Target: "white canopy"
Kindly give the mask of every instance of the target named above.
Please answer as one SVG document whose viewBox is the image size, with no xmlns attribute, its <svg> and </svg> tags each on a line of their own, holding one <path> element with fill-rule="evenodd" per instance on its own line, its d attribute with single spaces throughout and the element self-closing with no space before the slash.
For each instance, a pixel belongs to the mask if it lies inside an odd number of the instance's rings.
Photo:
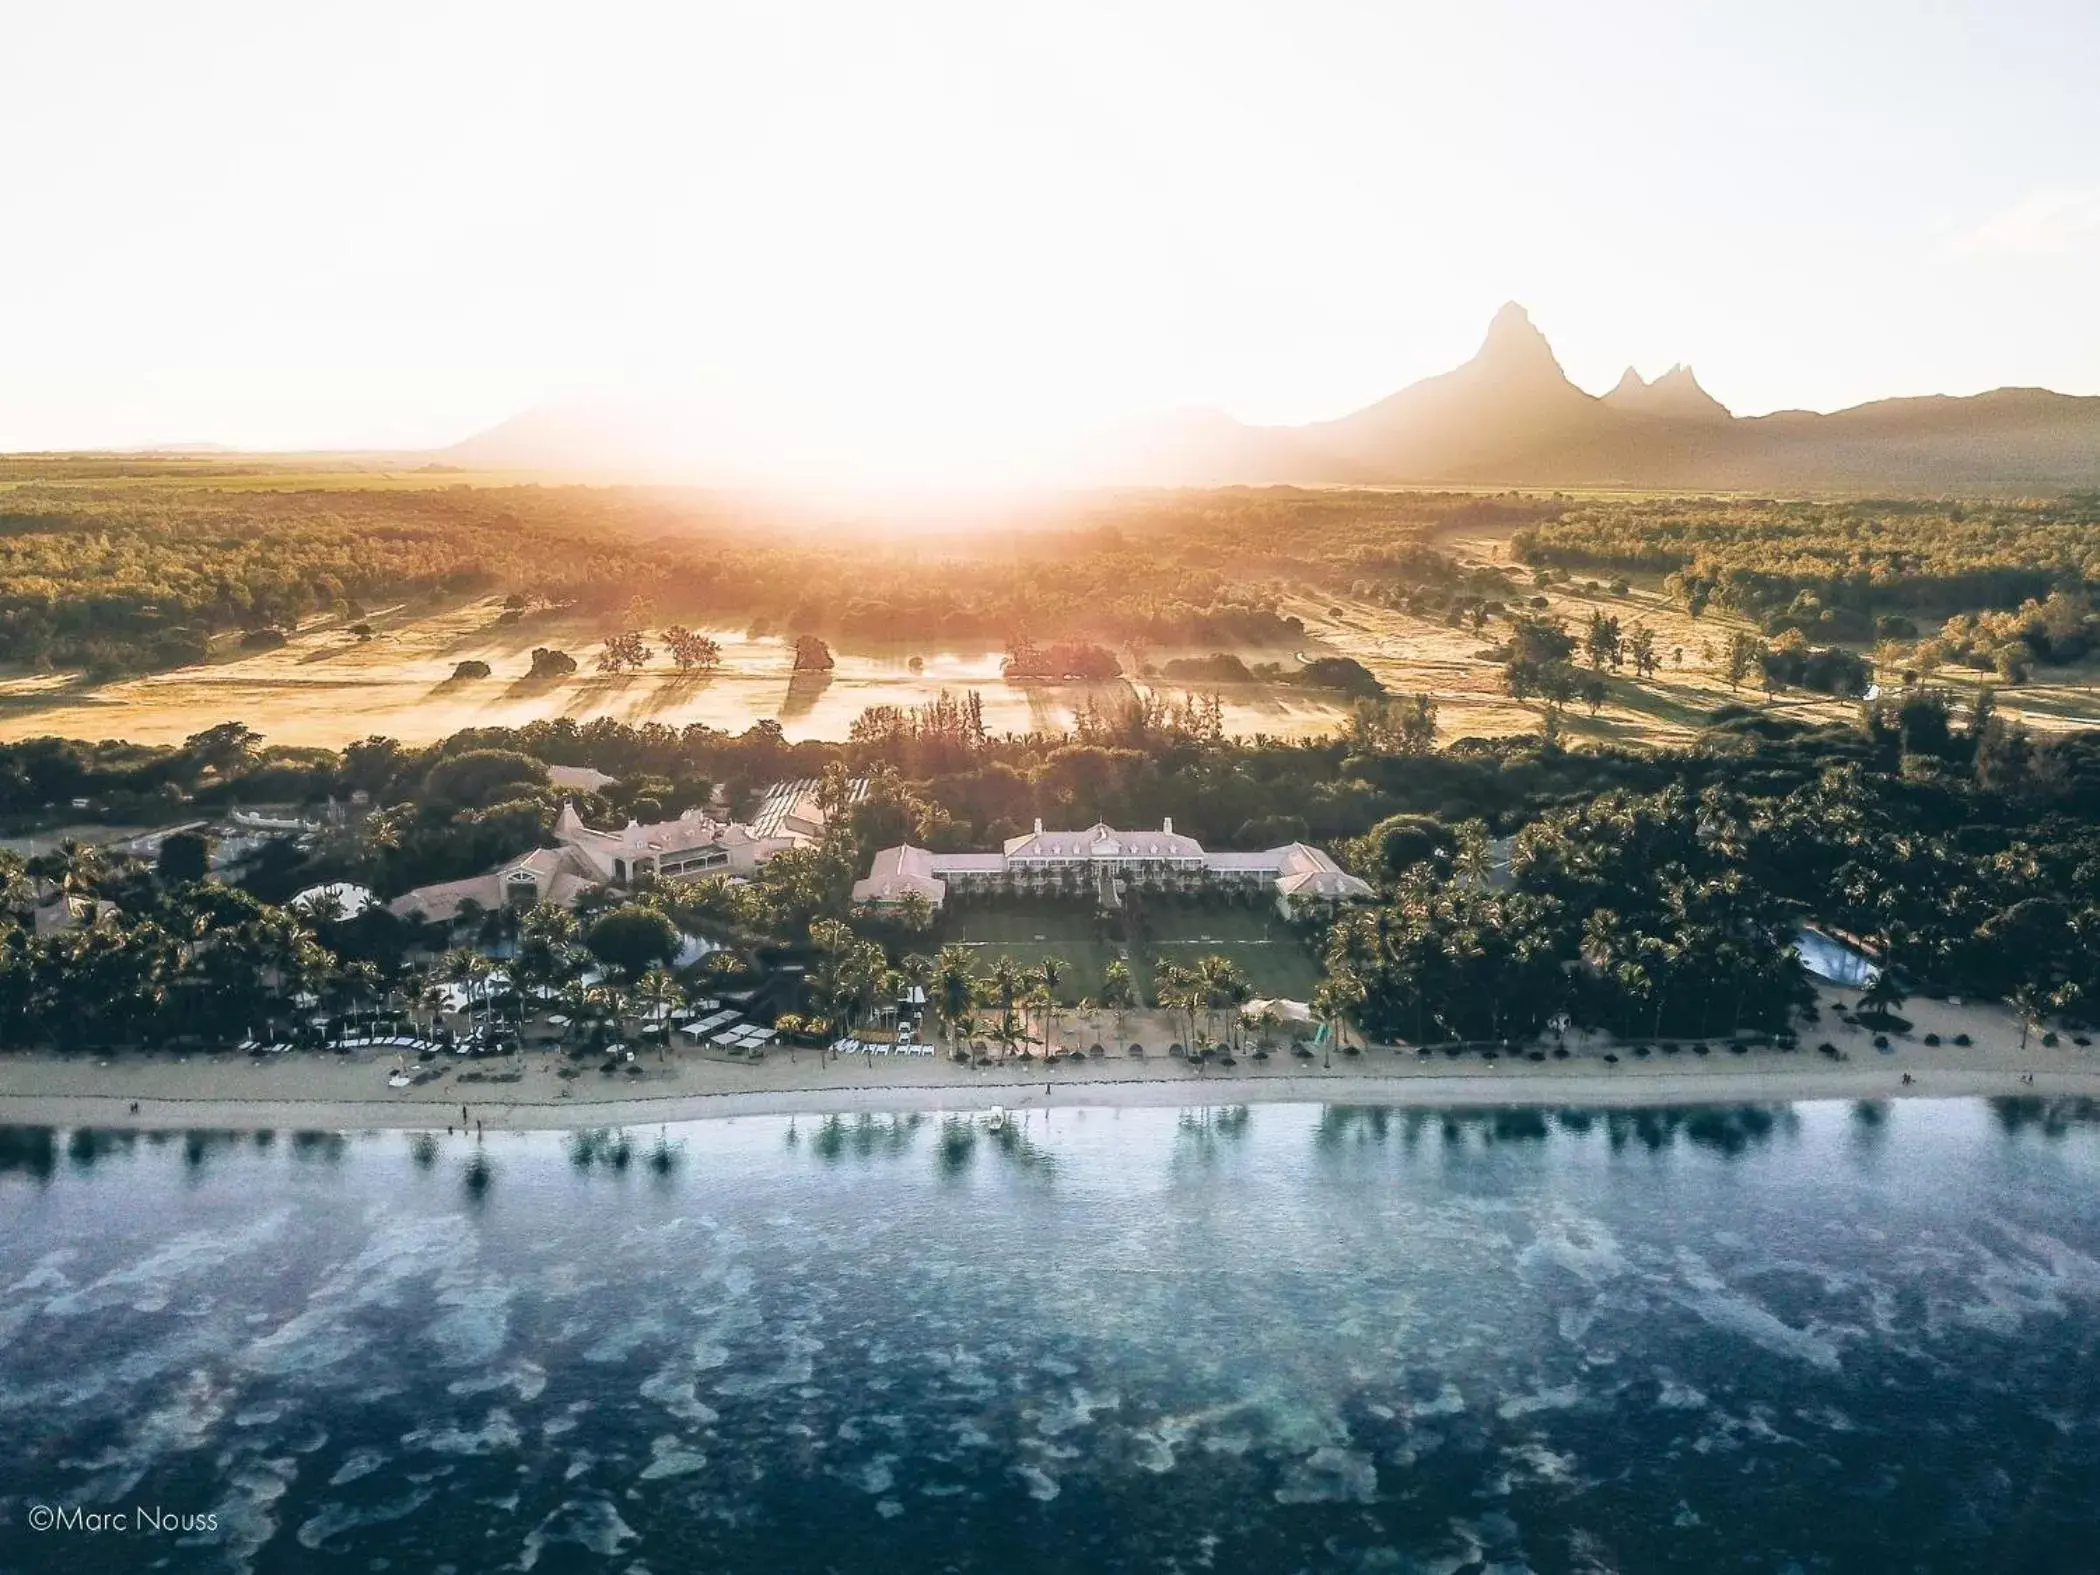
<svg viewBox="0 0 2100 1575">
<path fill-rule="evenodd" d="M 1308 1023 L 1312 1020 L 1312 1011 L 1307 1003 L 1281 998 L 1259 998 L 1248 1001 L 1242 1008 L 1242 1016 L 1248 1020 L 1257 1020 L 1271 1013 L 1280 1021 Z"/>
</svg>

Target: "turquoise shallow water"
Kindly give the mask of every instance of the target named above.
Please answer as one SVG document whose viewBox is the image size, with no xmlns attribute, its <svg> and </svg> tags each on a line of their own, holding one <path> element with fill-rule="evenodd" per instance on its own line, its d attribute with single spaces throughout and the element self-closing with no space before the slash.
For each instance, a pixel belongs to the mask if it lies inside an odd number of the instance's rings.
<svg viewBox="0 0 2100 1575">
<path fill-rule="evenodd" d="M 1061 1111 L 1004 1137 L 931 1116 L 714 1122 L 599 1141 L 546 1133 L 417 1143 L 404 1135 L 0 1133 L 0 1570 L 485 1570 L 1803 1571 L 2100 1569 L 2100 1127 L 2090 1112 L 2023 1104 L 1911 1103 L 1671 1112 L 1417 1112 L 1316 1109 Z M 218 1517 L 205 1533 L 31 1530 L 32 1511 L 73 1506 Z"/>
</svg>

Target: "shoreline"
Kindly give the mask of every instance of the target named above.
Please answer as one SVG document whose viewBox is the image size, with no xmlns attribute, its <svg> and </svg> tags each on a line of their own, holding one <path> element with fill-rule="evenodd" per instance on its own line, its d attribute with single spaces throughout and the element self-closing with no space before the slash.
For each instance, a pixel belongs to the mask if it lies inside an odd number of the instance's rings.
<svg viewBox="0 0 2100 1575">
<path fill-rule="evenodd" d="M 1831 1040 L 1843 1059 L 1799 1051 L 1604 1057 L 1611 1043 L 1595 1042 L 1563 1061 L 1422 1058 L 1410 1049 L 1381 1047 L 1323 1064 L 1290 1058 L 1199 1072 L 1170 1057 L 962 1067 L 943 1058 L 822 1057 L 812 1049 L 773 1054 L 759 1064 L 674 1054 L 640 1061 L 619 1077 L 559 1075 L 566 1064 L 551 1051 L 531 1050 L 503 1063 L 449 1062 L 434 1081 L 391 1092 L 384 1081 L 395 1058 L 386 1052 L 307 1052 L 259 1058 L 227 1052 L 101 1056 L 49 1053 L 0 1056 L 0 1124 L 61 1128 L 359 1130 L 572 1130 L 758 1116 L 1156 1107 L 1299 1103 L 1434 1107 L 1617 1107 L 2012 1096 L 2100 1098 L 2100 1046 L 2021 1044 L 2019 1024 L 2001 1005 L 1918 1000 L 1908 1007 L 1914 1026 L 1882 1052 L 1866 1029 L 1844 1025 L 1833 1011 L 1802 1036 Z M 1847 993 L 1825 990 L 1826 1009 Z"/>
<path fill-rule="evenodd" d="M 1464 1072 L 1315 1073 L 1051 1078 L 1047 1097 L 1042 1080 L 1005 1078 L 936 1083 L 842 1083 L 582 1099 L 465 1101 L 484 1131 L 553 1131 L 673 1124 L 748 1116 L 818 1116 L 840 1114 L 976 1114 L 993 1110 L 1188 1108 L 1283 1103 L 1395 1107 L 1641 1108 L 1860 1100 L 2100 1096 L 2100 1067 L 2033 1071 L 1970 1066 L 1917 1073 L 1907 1086 L 1894 1069 L 1835 1066 L 1827 1069 L 1765 1067 L 1638 1071 L 1579 1068 L 1552 1073 Z M 50 1094 L 0 1093 L 0 1125 L 143 1130 L 232 1130 L 449 1131 L 467 1126 L 437 1101 L 139 1096 L 70 1091 Z"/>
</svg>

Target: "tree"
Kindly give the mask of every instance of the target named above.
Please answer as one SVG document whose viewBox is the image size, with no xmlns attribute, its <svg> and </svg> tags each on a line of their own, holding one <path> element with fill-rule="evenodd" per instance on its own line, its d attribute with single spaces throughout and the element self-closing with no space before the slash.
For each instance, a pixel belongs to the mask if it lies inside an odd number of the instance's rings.
<svg viewBox="0 0 2100 1575">
<path fill-rule="evenodd" d="M 1608 615 L 1600 609 L 1591 613 L 1584 641 L 1584 647 L 1593 670 L 1600 670 L 1608 661 L 1615 670 L 1623 661 L 1624 643 L 1619 621 L 1615 615 Z"/>
<path fill-rule="evenodd" d="M 647 665 L 655 653 L 645 644 L 642 633 L 630 629 L 607 639 L 597 659 L 597 670 L 604 674 L 615 675 L 638 670 Z"/>
<path fill-rule="evenodd" d="M 1242 970 L 1229 958 L 1219 954 L 1206 954 L 1195 966 L 1195 980 L 1206 1015 L 1206 1025 L 1215 1037 L 1215 1013 L 1228 1013 L 1228 1022 L 1237 1025 L 1240 1007 L 1252 997 L 1252 990 Z"/>
<path fill-rule="evenodd" d="M 641 977 L 652 964 L 664 964 L 676 955 L 680 935 L 668 919 L 659 910 L 629 903 L 612 910 L 592 922 L 585 933 L 585 946 L 603 963 L 631 979 Z"/>
<path fill-rule="evenodd" d="M 1043 1045 L 1046 1058 L 1050 1052 L 1052 1036 L 1059 1007 L 1056 992 L 1066 973 L 1066 965 L 1062 959 L 1050 955 L 1038 964 L 1036 971 L 1037 991 L 1043 1018 Z"/>
<path fill-rule="evenodd" d="M 1629 632 L 1627 640 L 1627 653 L 1634 663 L 1638 677 L 1645 678 L 1653 676 L 1658 666 L 1658 656 L 1655 634 L 1646 624 L 1636 623 Z"/>
<path fill-rule="evenodd" d="M 548 770 L 542 762 L 515 749 L 473 749 L 440 758 L 426 774 L 422 785 L 425 798 L 448 809 L 482 809 L 514 801 L 548 785 Z"/>
<path fill-rule="evenodd" d="M 1884 1018 L 1896 1012 L 1907 1001 L 1907 995 L 1898 981 L 1893 968 L 1883 967 L 1860 997 L 1860 1004 L 1866 1016 Z"/>
<path fill-rule="evenodd" d="M 261 749 L 262 736 L 240 722 L 225 722 L 206 729 L 185 739 L 183 749 L 199 769 L 214 771 L 223 777 L 236 775 L 251 765 Z"/>
<path fill-rule="evenodd" d="M 488 958 L 471 948 L 461 947 L 449 950 L 439 962 L 439 973 L 446 981 L 463 986 L 467 1018 L 470 1030 L 483 1000 L 483 987 L 493 967 Z"/>
<path fill-rule="evenodd" d="M 990 1003 L 997 1006 L 999 1013 L 998 1029 L 1003 1043 L 1010 1050 L 1014 1040 L 1014 1019 L 1016 1003 L 1025 992 L 1026 983 L 1019 965 L 1009 956 L 1001 956 L 994 965 L 991 975 L 986 982 Z"/>
<path fill-rule="evenodd" d="M 536 680 L 549 680 L 571 675 L 577 671 L 577 663 L 571 655 L 559 649 L 544 647 L 537 647 L 532 650 L 528 678 Z"/>
<path fill-rule="evenodd" d="M 669 1043 L 669 1017 L 672 1011 L 684 1001 L 685 992 L 677 979 L 661 962 L 649 966 L 637 981 L 635 991 L 637 997 L 647 1008 L 650 1022 L 664 1031 L 664 1044 Z"/>
<path fill-rule="evenodd" d="M 1427 755 L 1435 750 L 1438 710 L 1436 701 L 1428 693 L 1418 693 L 1410 699 L 1403 699 L 1396 703 L 1397 712 L 1392 731 L 1396 752 L 1411 755 Z"/>
<path fill-rule="evenodd" d="M 1134 991 L 1128 962 L 1122 956 L 1111 960 L 1104 968 L 1102 984 L 1097 998 L 1100 1005 L 1113 1013 L 1118 1040 L 1123 1037 L 1128 1013 L 1135 1003 Z"/>
<path fill-rule="evenodd" d="M 2027 1046 L 2031 1028 L 2045 1017 L 2048 1005 L 2048 992 L 2040 986 L 2031 982 L 2022 982 L 2013 993 L 2011 999 L 2021 1025 L 2020 1049 L 2024 1050 Z"/>
<path fill-rule="evenodd" d="M 721 664 L 722 652 L 719 643 L 710 637 L 697 633 L 682 625 L 674 625 L 661 631 L 659 636 L 663 641 L 674 665 L 682 673 L 712 674 Z"/>
<path fill-rule="evenodd" d="M 942 949 L 935 959 L 934 977 L 930 991 L 931 1003 L 948 1036 L 950 1051 L 954 1051 L 957 1032 L 968 1017 L 976 997 L 977 981 L 971 965 L 971 954 L 964 948 L 951 945 Z"/>
<path fill-rule="evenodd" d="M 166 885 L 189 884 L 204 880 L 209 873 L 210 843 L 204 836 L 191 832 L 174 832 L 163 839 L 156 862 L 159 878 Z"/>
<path fill-rule="evenodd" d="M 1748 631 L 1737 630 L 1731 637 L 1724 654 L 1724 672 L 1731 689 L 1739 688 L 1742 682 L 1761 667 L 1766 648 L 1763 640 Z"/>
</svg>

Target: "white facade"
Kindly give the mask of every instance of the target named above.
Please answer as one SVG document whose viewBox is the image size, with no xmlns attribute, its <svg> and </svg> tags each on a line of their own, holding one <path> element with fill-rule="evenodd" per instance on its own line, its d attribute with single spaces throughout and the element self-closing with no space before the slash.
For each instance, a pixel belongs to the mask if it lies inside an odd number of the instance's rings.
<svg viewBox="0 0 2100 1575">
<path fill-rule="evenodd" d="M 904 844 L 876 853 L 868 877 L 854 884 L 854 902 L 873 906 L 894 905 L 914 892 L 936 910 L 943 906 L 950 889 L 1017 892 L 1060 891 L 1075 894 L 1112 889 L 1225 890 L 1252 885 L 1268 886 L 1286 917 L 1316 906 L 1366 900 L 1374 895 L 1368 884 L 1342 870 L 1326 852 L 1301 842 L 1259 852 L 1206 852 L 1195 839 L 1175 832 L 1169 819 L 1156 831 L 1124 831 L 1101 824 L 1079 831 L 1045 831 L 1039 820 L 1032 833 L 1008 839 L 1000 853 L 941 853 Z"/>
</svg>

